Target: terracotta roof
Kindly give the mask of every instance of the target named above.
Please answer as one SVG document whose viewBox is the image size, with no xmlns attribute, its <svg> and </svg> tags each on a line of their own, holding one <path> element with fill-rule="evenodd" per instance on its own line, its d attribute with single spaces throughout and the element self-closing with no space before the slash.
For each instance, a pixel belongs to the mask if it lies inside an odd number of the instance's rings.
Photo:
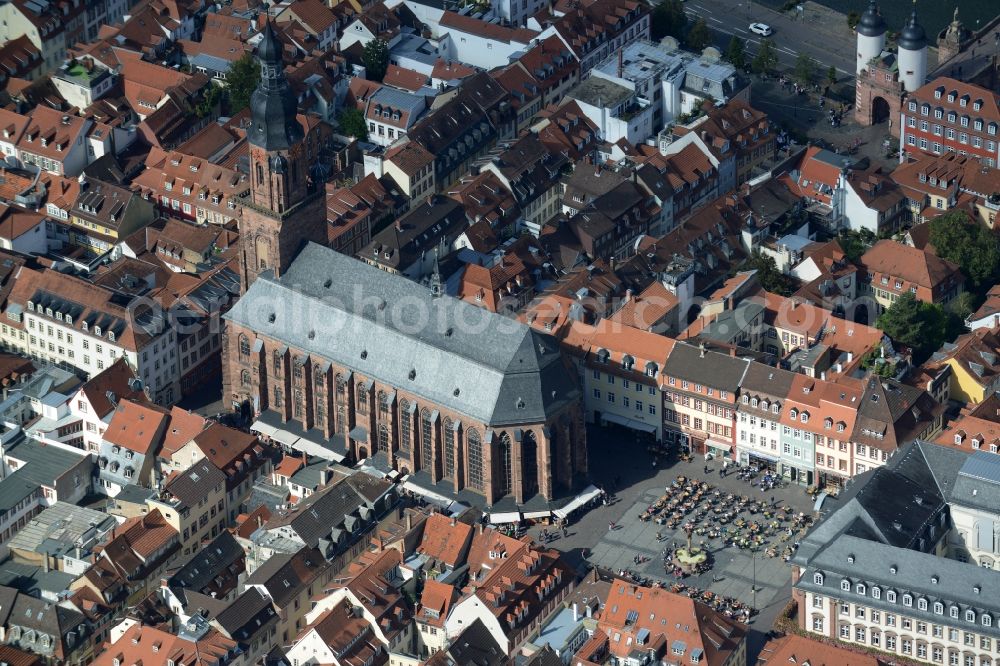
<svg viewBox="0 0 1000 666">
<path fill-rule="evenodd" d="M 254 447 L 258 445 L 258 440 L 256 436 L 218 423 L 214 423 L 194 436 L 193 440 L 211 462 L 220 469 L 228 473 L 238 460 L 248 465 L 247 455 L 251 460 L 256 460 L 256 456 L 253 452 Z"/>
<path fill-rule="evenodd" d="M 46 215 L 26 210 L 16 206 L 9 206 L 5 204 L 0 204 L 0 238 L 11 242 L 32 231 L 44 223 Z"/>
<path fill-rule="evenodd" d="M 144 455 L 153 455 L 160 444 L 168 421 L 168 415 L 158 407 L 145 405 L 129 401 L 119 402 L 104 435 L 104 440 L 111 443 Z"/>
<path fill-rule="evenodd" d="M 679 301 L 676 295 L 672 293 L 659 281 L 655 281 L 638 295 L 634 295 L 626 299 L 621 306 L 609 319 L 640 330 L 649 330 L 663 319 L 678 306 Z"/>
<path fill-rule="evenodd" d="M 465 523 L 459 522 L 442 514 L 434 513 L 425 521 L 423 537 L 417 551 L 429 558 L 443 563 L 453 568 L 461 565 L 463 557 L 470 544 L 473 531 L 472 527 Z"/>
<path fill-rule="evenodd" d="M 959 268 L 956 264 L 925 251 L 910 247 L 889 239 L 884 239 L 879 241 L 861 257 L 861 263 L 868 271 L 902 279 L 904 290 L 908 287 L 907 283 L 932 290 L 936 289 L 952 279 L 960 281 L 963 279 Z"/>
<path fill-rule="evenodd" d="M 138 388 L 139 384 L 132 383 L 138 379 L 124 357 L 117 359 L 114 363 L 82 385 L 79 390 L 87 399 L 93 411 L 100 419 L 116 408 L 112 401 L 127 401 L 133 404 L 141 404 L 149 402 L 143 390 Z"/>
<path fill-rule="evenodd" d="M 465 64 L 459 61 L 447 60 L 440 58 L 435 61 L 431 76 L 434 79 L 447 81 L 465 78 L 476 73 L 476 69 Z"/>
<path fill-rule="evenodd" d="M 418 91 L 429 83 L 426 75 L 416 71 L 398 66 L 393 64 L 389 64 L 382 82 L 386 85 L 412 92 Z"/>
<path fill-rule="evenodd" d="M 337 22 L 336 15 L 330 10 L 328 6 L 319 0 L 297 0 L 289 6 L 288 11 L 294 14 L 309 31 L 316 35 L 321 35 Z"/>
<path fill-rule="evenodd" d="M 164 434 L 163 445 L 161 451 L 162 456 L 170 456 L 197 436 L 210 422 L 199 414 L 174 406 L 169 412 L 169 424 Z"/>
<path fill-rule="evenodd" d="M 704 604 L 685 595 L 671 592 L 665 588 L 643 587 L 619 579 L 614 581 L 597 625 L 607 635 L 621 635 L 621 640 L 609 642 L 610 653 L 623 660 L 632 653 L 640 633 L 644 634 L 644 644 L 670 653 L 681 648 L 687 662 L 697 653 L 700 661 L 709 664 L 724 664 L 739 647 L 749 632 L 749 628 Z"/>
<path fill-rule="evenodd" d="M 440 25 L 454 31 L 476 35 L 488 39 L 510 43 L 528 44 L 533 39 L 538 36 L 538 32 L 525 28 L 513 28 L 485 21 L 469 16 L 462 15 L 446 10 L 438 21 Z"/>
<path fill-rule="evenodd" d="M 447 618 L 452 604 L 457 599 L 457 590 L 451 585 L 440 582 L 429 577 L 424 584 L 416 614 L 418 621 L 435 626 L 442 627 Z"/>
<path fill-rule="evenodd" d="M 788 634 L 768 641 L 763 647 L 758 658 L 758 664 L 771 664 L 775 666 L 779 664 L 810 664 L 814 666 L 884 666 L 892 662 L 861 651 L 845 648 L 794 634 Z"/>
<path fill-rule="evenodd" d="M 960 115 L 966 115 L 983 118 L 983 120 L 1000 122 L 1000 96 L 988 89 L 948 77 L 939 77 L 924 85 L 909 95 L 914 99 L 920 102 L 925 102 L 935 107 L 953 110 Z M 973 110 L 976 102 L 982 102 L 982 108 L 978 111 Z M 935 92 L 940 88 L 942 93 L 940 98 L 935 98 Z M 954 101 L 949 101 L 949 97 L 954 92 Z M 964 99 L 966 104 L 962 105 Z"/>
<path fill-rule="evenodd" d="M 968 318 L 971 322 L 995 315 L 1000 313 L 1000 284 L 991 287 L 987 293 L 986 298 L 984 302 L 977 311 Z"/>
<path fill-rule="evenodd" d="M 518 553 L 529 548 L 529 544 L 505 535 L 501 532 L 492 528 L 485 528 L 480 531 L 474 532 L 468 555 L 466 559 L 470 574 L 474 579 L 486 575 L 496 567 L 501 559 L 515 556 Z"/>
<path fill-rule="evenodd" d="M 78 116 L 67 114 L 53 108 L 39 105 L 31 112 L 27 126 L 17 142 L 17 146 L 20 150 L 54 160 L 61 163 L 69 152 L 68 147 L 77 143 L 90 122 Z"/>
<path fill-rule="evenodd" d="M 95 547 L 95 552 L 108 559 L 123 576 L 134 578 L 142 572 L 157 564 L 160 559 L 170 554 L 163 550 L 172 543 L 178 543 L 178 532 L 164 520 L 157 508 L 146 514 L 128 519 L 110 532 L 104 544 Z M 158 552 L 162 554 L 154 559 Z"/>
<path fill-rule="evenodd" d="M 144 666 L 165 666 L 182 663 L 186 666 L 218 666 L 231 660 L 231 655 L 237 651 L 237 644 L 212 628 L 197 641 L 192 641 L 168 631 L 140 624 L 134 624 L 114 643 L 106 644 L 106 649 L 99 653 L 93 662 L 94 666 L 111 666 L 116 662 L 122 664 L 140 664 Z"/>
<path fill-rule="evenodd" d="M 266 505 L 261 504 L 249 514 L 241 516 L 237 518 L 237 526 L 234 533 L 241 538 L 247 539 L 264 523 L 270 518 L 271 514 Z"/>
<path fill-rule="evenodd" d="M 408 176 L 413 177 L 422 168 L 430 164 L 434 161 L 434 156 L 420 145 L 414 142 L 408 142 L 398 146 L 386 150 L 385 159 L 391 162 L 395 165 Z"/>
<path fill-rule="evenodd" d="M 933 442 L 937 444 L 970 452 L 978 450 L 1000 453 L 1000 423 L 968 414 L 962 414 L 947 427 Z M 979 444 L 973 444 L 974 439 Z"/>
</svg>

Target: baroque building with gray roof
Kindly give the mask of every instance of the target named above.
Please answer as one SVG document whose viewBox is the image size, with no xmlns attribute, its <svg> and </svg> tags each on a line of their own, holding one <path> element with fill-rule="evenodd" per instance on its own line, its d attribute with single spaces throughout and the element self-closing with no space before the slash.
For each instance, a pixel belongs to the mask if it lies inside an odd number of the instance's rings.
<svg viewBox="0 0 1000 666">
<path fill-rule="evenodd" d="M 1000 462 L 994 453 L 978 452 L 969 453 L 918 440 L 902 448 L 886 465 L 856 478 L 841 497 L 837 507 L 808 533 L 793 559 L 793 597 L 798 603 L 798 621 L 801 629 L 849 643 L 898 655 L 907 660 L 973 666 L 993 666 L 1000 655 L 1000 532 Z"/>
</svg>

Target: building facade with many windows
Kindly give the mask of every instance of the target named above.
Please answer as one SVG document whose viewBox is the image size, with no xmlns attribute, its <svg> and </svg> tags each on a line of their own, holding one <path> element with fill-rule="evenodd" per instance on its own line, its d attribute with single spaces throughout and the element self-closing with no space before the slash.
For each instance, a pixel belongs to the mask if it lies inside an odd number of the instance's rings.
<svg viewBox="0 0 1000 666">
<path fill-rule="evenodd" d="M 951 152 L 980 159 L 991 168 L 1000 165 L 1000 106 L 997 94 L 987 89 L 946 77 L 940 77 L 916 90 L 904 102 L 900 116 L 901 144 L 901 160 L 905 158 L 905 153 L 918 151 L 936 154 Z"/>
<path fill-rule="evenodd" d="M 923 442 L 914 442 L 851 488 L 841 498 L 839 508 L 819 522 L 802 542 L 793 560 L 793 596 L 799 605 L 798 620 L 801 629 L 833 639 L 894 654 L 910 660 L 952 666 L 993 666 L 1000 655 L 1000 577 L 979 562 L 969 560 L 969 540 L 976 539 L 976 549 L 989 550 L 989 566 L 996 566 L 998 517 L 996 504 L 988 508 L 988 498 L 1000 493 L 1000 465 L 994 455 L 983 452 L 970 453 Z M 972 516 L 976 537 L 964 521 Z"/>
</svg>

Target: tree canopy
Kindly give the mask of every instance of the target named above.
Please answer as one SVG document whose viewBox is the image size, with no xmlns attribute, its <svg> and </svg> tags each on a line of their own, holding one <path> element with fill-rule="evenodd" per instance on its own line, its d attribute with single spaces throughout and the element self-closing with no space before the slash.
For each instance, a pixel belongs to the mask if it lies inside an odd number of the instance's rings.
<svg viewBox="0 0 1000 666">
<path fill-rule="evenodd" d="M 933 219 L 930 223 L 929 241 L 933 246 L 937 255 L 959 265 L 971 288 L 978 292 L 992 285 L 1000 274 L 1000 242 L 995 234 L 985 227 L 970 219 L 964 213 L 953 211 Z"/>
<path fill-rule="evenodd" d="M 914 364 L 921 364 L 928 358 L 947 340 L 953 339 L 962 329 L 962 323 L 954 313 L 945 311 L 940 305 L 918 301 L 913 293 L 905 292 L 878 319 L 877 326 L 894 341 L 910 347 L 913 351 Z"/>
<path fill-rule="evenodd" d="M 226 86 L 228 94 L 228 111 L 231 116 L 249 106 L 251 95 L 258 85 L 260 80 L 260 69 L 259 64 L 254 56 L 248 53 L 232 64 L 226 76 Z"/>
<path fill-rule="evenodd" d="M 365 45 L 362 57 L 368 80 L 381 82 L 385 76 L 389 62 L 389 51 L 388 44 L 383 40 L 379 39 L 375 39 L 370 41 Z"/>
<path fill-rule="evenodd" d="M 763 39 L 753 60 L 751 66 L 754 72 L 764 74 L 773 70 L 776 66 L 778 61 L 776 49 L 773 40 L 769 39 Z"/>
<path fill-rule="evenodd" d="M 754 250 L 740 268 L 741 271 L 756 270 L 758 279 L 762 287 L 768 291 L 783 296 L 791 295 L 793 285 L 791 279 L 779 270 L 773 257 L 764 254 L 759 250 Z"/>
<path fill-rule="evenodd" d="M 681 0 L 665 0 L 653 7 L 651 18 L 651 31 L 653 39 L 659 40 L 668 35 L 682 41 L 686 33 L 688 19 L 684 11 Z"/>
<path fill-rule="evenodd" d="M 794 73 L 795 79 L 803 86 L 811 85 L 814 81 L 816 76 L 818 66 L 816 61 L 809 54 L 802 52 L 797 57 Z"/>
<path fill-rule="evenodd" d="M 876 241 L 876 237 L 869 229 L 862 229 L 857 231 L 851 230 L 841 230 L 838 241 L 848 260 L 853 263 L 857 263 L 861 257 L 871 246 Z"/>
<path fill-rule="evenodd" d="M 745 66 L 746 62 L 745 41 L 734 35 L 729 42 L 725 55 L 725 59 L 736 68 L 742 70 Z"/>
<path fill-rule="evenodd" d="M 361 140 L 366 140 L 368 135 L 367 128 L 367 124 L 364 116 L 361 111 L 356 108 L 346 108 L 341 111 L 338 117 L 341 132 L 349 136 L 353 136 Z"/>
<path fill-rule="evenodd" d="M 711 44 L 711 36 L 706 21 L 702 18 L 698 18 L 692 26 L 686 37 L 685 41 L 688 48 L 694 51 L 701 51 Z"/>
</svg>

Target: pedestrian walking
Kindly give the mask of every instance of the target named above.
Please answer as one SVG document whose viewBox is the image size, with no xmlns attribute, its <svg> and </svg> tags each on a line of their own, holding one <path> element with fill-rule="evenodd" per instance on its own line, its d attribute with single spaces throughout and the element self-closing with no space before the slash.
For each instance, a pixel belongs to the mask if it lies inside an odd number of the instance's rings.
<svg viewBox="0 0 1000 666">
<path fill-rule="evenodd" d="M 613 531 L 615 528 L 615 524 L 613 521 L 609 521 L 609 531 Z"/>
</svg>

